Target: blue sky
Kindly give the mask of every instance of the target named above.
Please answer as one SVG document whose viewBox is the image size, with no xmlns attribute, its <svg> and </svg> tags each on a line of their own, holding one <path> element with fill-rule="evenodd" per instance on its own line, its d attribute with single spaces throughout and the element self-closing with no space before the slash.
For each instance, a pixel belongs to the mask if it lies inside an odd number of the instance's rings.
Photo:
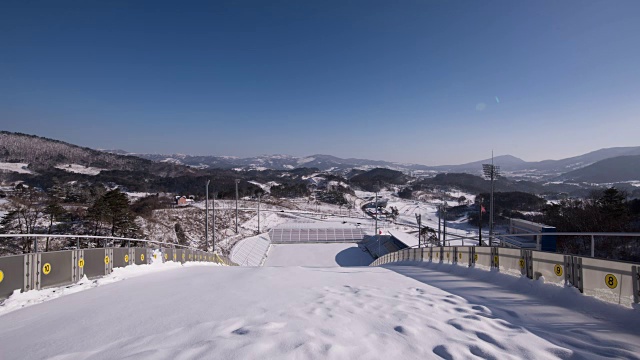
<svg viewBox="0 0 640 360">
<path fill-rule="evenodd" d="M 4 1 L 0 7 L 0 128 L 59 139 L 84 146 L 154 153 L 178 153 L 246 156 L 281 153 L 302 156 L 316 153 L 434 165 L 466 162 L 489 157 L 492 149 L 498 154 L 511 154 L 530 161 L 573 156 L 603 147 L 640 146 L 640 1 L 535 1 L 515 0 L 493 1 L 201 1 Z"/>
</svg>

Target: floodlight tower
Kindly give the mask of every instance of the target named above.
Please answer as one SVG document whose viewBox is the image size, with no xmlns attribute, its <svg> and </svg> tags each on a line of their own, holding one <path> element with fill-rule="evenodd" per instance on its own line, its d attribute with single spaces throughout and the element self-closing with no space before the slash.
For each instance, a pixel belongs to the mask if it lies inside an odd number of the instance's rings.
<svg viewBox="0 0 640 360">
<path fill-rule="evenodd" d="M 492 154 L 492 160 L 491 164 L 483 164 L 483 172 L 485 177 L 491 180 L 490 205 L 489 233 L 489 246 L 492 246 L 493 237 L 494 229 L 494 195 L 495 181 L 500 175 L 500 167 L 493 164 L 493 151 Z"/>
<path fill-rule="evenodd" d="M 208 250 L 208 239 L 209 219 L 209 210 L 208 206 L 209 200 L 209 188 L 210 180 L 207 180 L 206 184 L 206 188 L 205 209 L 205 248 L 207 252 Z"/>
</svg>

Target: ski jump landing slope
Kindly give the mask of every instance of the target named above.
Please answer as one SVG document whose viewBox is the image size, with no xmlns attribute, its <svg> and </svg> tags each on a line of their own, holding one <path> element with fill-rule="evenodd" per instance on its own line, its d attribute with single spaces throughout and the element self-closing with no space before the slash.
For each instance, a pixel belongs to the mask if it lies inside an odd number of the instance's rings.
<svg viewBox="0 0 640 360">
<path fill-rule="evenodd" d="M 3 360 L 20 359 L 377 359 L 549 359 L 638 358 L 640 353 L 639 311 L 603 303 L 576 294 L 571 290 L 496 273 L 465 269 L 469 274 L 459 274 L 443 266 L 405 264 L 385 267 L 179 267 L 131 278 L 78 292 L 0 315 L 0 356 Z"/>
</svg>

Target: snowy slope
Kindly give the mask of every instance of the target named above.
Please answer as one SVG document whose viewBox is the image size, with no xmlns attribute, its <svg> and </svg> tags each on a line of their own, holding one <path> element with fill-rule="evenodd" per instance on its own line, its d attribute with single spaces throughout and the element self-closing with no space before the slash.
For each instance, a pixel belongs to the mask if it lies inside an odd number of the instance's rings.
<svg viewBox="0 0 640 360">
<path fill-rule="evenodd" d="M 0 171 L 14 172 L 18 173 L 27 174 L 31 174 L 32 172 L 26 168 L 30 165 L 27 163 L 16 163 L 0 162 Z"/>
<path fill-rule="evenodd" d="M 3 359 L 111 359 L 115 358 L 160 359 L 218 358 L 223 359 L 395 359 L 467 358 L 508 359 L 600 358 L 613 357 L 636 359 L 640 351 L 639 313 L 616 306 L 599 303 L 563 288 L 526 281 L 530 289 L 523 288 L 524 280 L 498 273 L 469 270 L 485 277 L 467 278 L 441 271 L 445 269 L 404 265 L 385 268 L 243 267 L 189 267 L 142 276 L 77 293 L 0 316 L 0 347 Z"/>
<path fill-rule="evenodd" d="M 337 244 L 272 244 L 265 262 L 265 266 L 299 266 L 322 267 L 349 266 L 368 266 L 373 260 L 370 255 L 362 250 L 356 244 L 345 244 L 339 243 Z"/>
</svg>

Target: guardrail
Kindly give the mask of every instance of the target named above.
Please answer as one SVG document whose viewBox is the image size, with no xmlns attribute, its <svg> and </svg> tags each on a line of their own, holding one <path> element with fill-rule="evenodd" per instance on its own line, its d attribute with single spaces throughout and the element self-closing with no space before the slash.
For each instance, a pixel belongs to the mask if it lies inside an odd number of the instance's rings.
<svg viewBox="0 0 640 360">
<path fill-rule="evenodd" d="M 504 245 L 504 238 L 513 237 L 530 237 L 553 236 L 570 236 L 583 237 L 585 236 L 590 238 L 590 251 L 591 257 L 595 257 L 595 252 L 596 248 L 595 237 L 636 237 L 640 241 L 640 233 L 628 233 L 606 232 L 546 232 L 544 233 L 531 233 L 509 234 L 494 234 L 493 236 L 499 240 L 501 245 Z"/>
<path fill-rule="evenodd" d="M 212 262 L 232 266 L 237 265 L 226 257 L 187 246 L 152 240 L 94 236 L 73 235 L 13 234 L 0 234 L 0 239 L 18 237 L 35 239 L 48 237 L 53 238 L 66 238 L 77 239 L 77 249 L 45 252 L 37 252 L 37 244 L 33 253 L 4 256 L 0 257 L 0 300 L 8 297 L 16 290 L 27 291 L 72 284 L 87 276 L 90 280 L 110 274 L 114 268 L 125 267 L 134 264 L 138 265 L 149 264 L 153 261 L 171 261 L 184 263 L 195 261 Z M 80 248 L 81 240 L 104 240 L 104 247 Z M 131 242 L 144 242 L 147 247 L 130 247 Z M 108 246 L 120 241 L 121 247 Z"/>
<path fill-rule="evenodd" d="M 606 301 L 630 307 L 634 303 L 640 303 L 640 264 L 636 263 L 608 260 L 530 250 L 483 246 L 445 246 L 435 247 L 409 248 L 385 255 L 375 260 L 370 266 L 378 266 L 396 262 L 411 261 L 448 264 L 466 267 L 476 267 L 481 269 L 498 271 L 514 275 L 525 276 L 530 279 L 537 279 L 544 277 L 545 281 L 565 285 L 572 285 L 588 296 L 594 296 Z"/>
</svg>

